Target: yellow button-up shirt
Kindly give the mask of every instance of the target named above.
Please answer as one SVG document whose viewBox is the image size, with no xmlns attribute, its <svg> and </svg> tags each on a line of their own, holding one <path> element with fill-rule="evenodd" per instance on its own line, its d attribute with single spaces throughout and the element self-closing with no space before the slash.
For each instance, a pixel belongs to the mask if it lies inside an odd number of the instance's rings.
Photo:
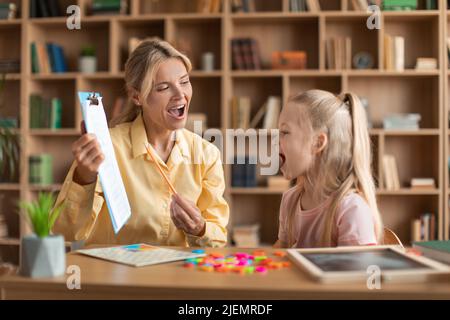
<svg viewBox="0 0 450 320">
<path fill-rule="evenodd" d="M 200 237 L 189 235 L 176 228 L 171 219 L 170 212 L 171 193 L 167 184 L 148 155 L 144 144 L 147 140 L 143 118 L 140 114 L 133 122 L 124 123 L 110 129 L 110 133 L 116 157 L 131 208 L 131 217 L 118 233 L 114 233 L 107 206 L 99 180 L 89 185 L 82 186 L 71 180 L 77 163 L 72 164 L 57 200 L 56 204 L 63 202 L 63 209 L 53 228 L 54 233 L 64 234 L 66 241 L 75 241 L 84 240 L 86 244 L 127 244 L 143 242 L 156 245 L 183 246 L 224 246 L 227 242 L 227 232 L 226 228 L 229 218 L 229 207 L 223 196 L 225 186 L 223 168 L 218 148 L 190 131 L 184 129 L 176 131 L 176 141 L 166 164 L 153 149 L 151 151 L 180 195 L 196 204 L 206 222 L 205 234 Z"/>
</svg>

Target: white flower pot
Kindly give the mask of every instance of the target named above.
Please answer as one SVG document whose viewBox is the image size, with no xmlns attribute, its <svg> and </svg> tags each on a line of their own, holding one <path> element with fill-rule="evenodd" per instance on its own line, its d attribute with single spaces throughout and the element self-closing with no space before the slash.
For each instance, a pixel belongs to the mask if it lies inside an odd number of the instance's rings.
<svg viewBox="0 0 450 320">
<path fill-rule="evenodd" d="M 42 277 L 55 277 L 63 275 L 65 273 L 66 263 L 64 238 L 62 235 L 50 236 L 44 238 L 40 238 L 33 234 L 22 238 L 20 250 L 20 274 L 24 276 L 35 278 Z"/>
<path fill-rule="evenodd" d="M 79 59 L 79 71 L 83 73 L 95 73 L 97 70 L 97 58 L 93 56 L 81 56 Z"/>
</svg>

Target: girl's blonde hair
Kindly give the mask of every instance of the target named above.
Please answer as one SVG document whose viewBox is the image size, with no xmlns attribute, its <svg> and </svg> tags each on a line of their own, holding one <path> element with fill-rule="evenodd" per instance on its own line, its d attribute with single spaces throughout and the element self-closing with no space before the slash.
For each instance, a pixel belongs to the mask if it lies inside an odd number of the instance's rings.
<svg viewBox="0 0 450 320">
<path fill-rule="evenodd" d="M 377 205 L 375 193 L 375 185 L 371 171 L 372 159 L 371 145 L 367 125 L 367 119 L 365 111 L 358 97 L 350 92 L 336 96 L 330 92 L 319 90 L 310 90 L 291 97 L 289 101 L 303 108 L 298 111 L 306 115 L 315 134 L 322 132 L 327 133 L 328 143 L 318 156 L 317 160 L 313 166 L 298 182 L 302 190 L 306 182 L 315 189 L 312 193 L 322 198 L 332 196 L 326 215 L 326 219 L 321 241 L 321 246 L 332 246 L 332 232 L 337 209 L 341 201 L 347 194 L 356 191 L 365 199 L 371 210 L 375 225 L 375 232 L 378 242 L 382 243 L 383 229 L 382 221 Z M 292 232 L 289 232 L 289 246 L 293 246 Z M 293 216 L 291 214 L 288 223 L 291 229 Z"/>
<path fill-rule="evenodd" d="M 133 94 L 137 91 L 145 102 L 153 87 L 156 73 L 162 63 L 169 59 L 174 58 L 179 59 L 185 66 L 189 73 L 192 68 L 189 58 L 177 50 L 167 42 L 155 37 L 143 41 L 131 54 L 125 64 L 125 84 L 128 95 L 128 100 L 123 112 L 118 116 L 112 120 L 111 125 L 112 126 L 125 122 L 133 121 L 141 111 L 141 107 L 137 106 L 132 100 Z"/>
</svg>

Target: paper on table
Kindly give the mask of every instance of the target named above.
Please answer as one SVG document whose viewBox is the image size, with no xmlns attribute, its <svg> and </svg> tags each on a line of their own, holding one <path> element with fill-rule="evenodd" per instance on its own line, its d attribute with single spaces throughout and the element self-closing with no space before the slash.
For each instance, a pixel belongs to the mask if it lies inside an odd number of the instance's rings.
<svg viewBox="0 0 450 320">
<path fill-rule="evenodd" d="M 117 234 L 127 221 L 131 215 L 131 210 L 123 182 L 116 159 L 114 150 L 108 128 L 107 121 L 100 94 L 95 93 L 95 96 L 98 100 L 98 105 L 92 104 L 89 98 L 94 93 L 86 92 L 78 92 L 80 100 L 83 118 L 85 123 L 87 133 L 92 133 L 96 135 L 102 151 L 105 155 L 105 159 L 99 168 L 99 176 L 104 195 L 108 208 L 115 233 Z"/>
</svg>

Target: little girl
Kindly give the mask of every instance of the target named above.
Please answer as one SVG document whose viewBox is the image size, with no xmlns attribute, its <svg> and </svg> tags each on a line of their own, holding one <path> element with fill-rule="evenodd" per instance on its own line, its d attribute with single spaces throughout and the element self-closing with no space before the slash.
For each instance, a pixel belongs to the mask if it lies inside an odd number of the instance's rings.
<svg viewBox="0 0 450 320">
<path fill-rule="evenodd" d="M 382 242 L 383 226 L 376 202 L 374 181 L 371 172 L 371 149 L 365 112 L 357 96 L 350 93 L 337 97 L 331 93 L 320 90 L 310 90 L 290 98 L 279 119 L 280 139 L 280 169 L 286 179 L 297 179 L 296 185 L 283 194 L 280 210 L 280 223 L 278 239 L 275 247 L 324 247 L 358 245 L 375 245 Z"/>
</svg>

